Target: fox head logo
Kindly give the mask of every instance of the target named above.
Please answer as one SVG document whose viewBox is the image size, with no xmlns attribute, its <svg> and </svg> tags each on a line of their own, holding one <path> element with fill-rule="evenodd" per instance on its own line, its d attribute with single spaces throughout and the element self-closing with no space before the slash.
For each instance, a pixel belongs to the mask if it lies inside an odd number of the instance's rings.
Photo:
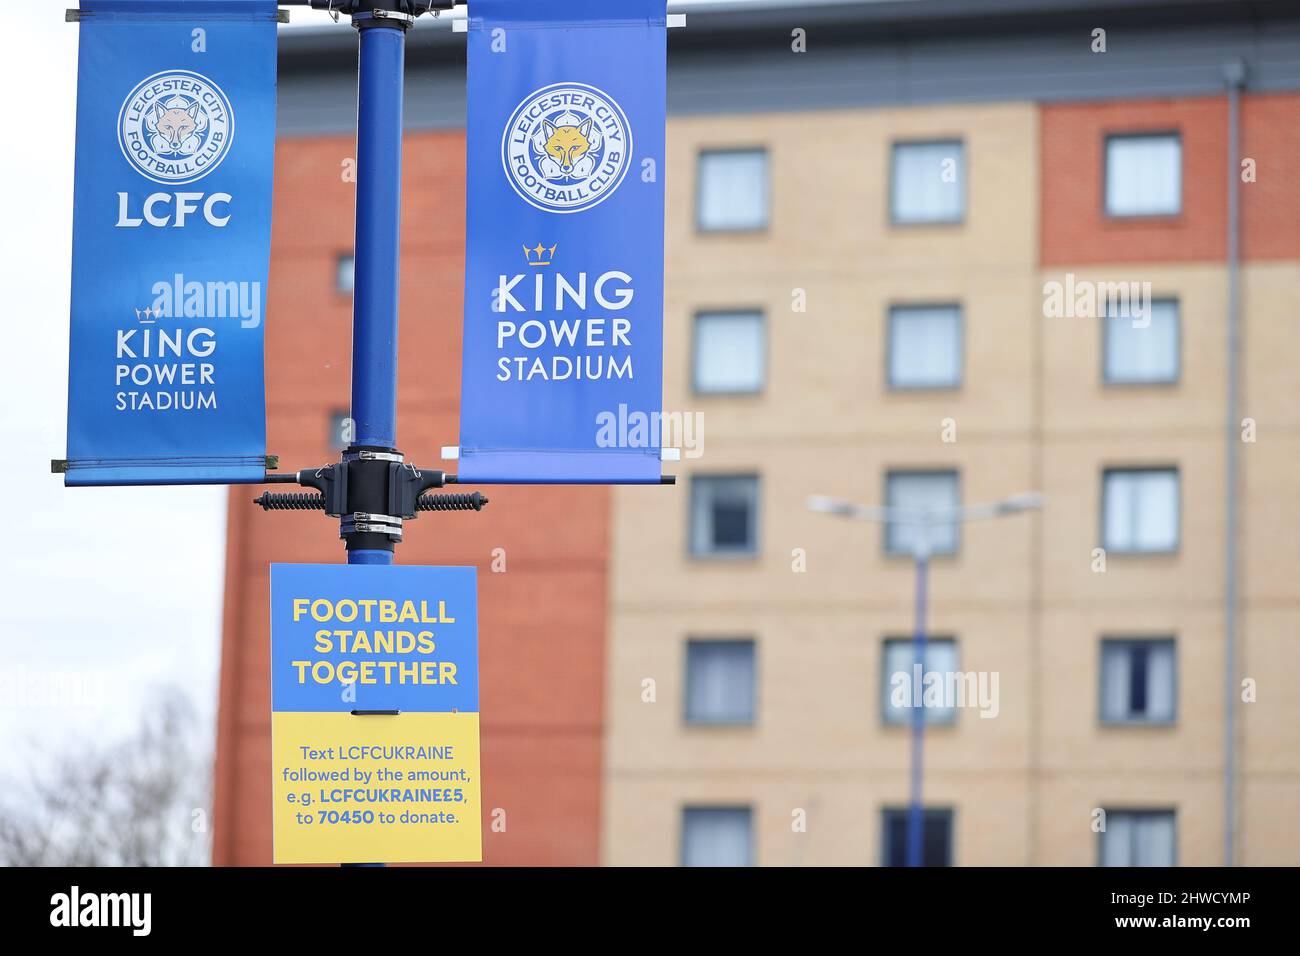
<svg viewBox="0 0 1300 956">
<path fill-rule="evenodd" d="M 591 149 L 591 136 L 593 121 L 590 117 L 576 125 L 556 125 L 547 120 L 543 120 L 543 129 L 546 135 L 545 152 L 559 168 L 560 172 L 567 176 L 584 177 L 587 173 L 577 171 L 580 165 L 588 165 L 581 162 Z"/>
<path fill-rule="evenodd" d="M 166 102 L 156 102 L 145 116 L 145 127 L 150 136 L 150 147 L 158 155 L 191 156 L 200 150 L 210 120 L 199 103 L 178 97 Z"/>
<path fill-rule="evenodd" d="M 165 140 L 171 151 L 179 152 L 182 146 L 198 128 L 199 105 L 196 103 L 187 108 L 166 108 L 160 103 L 154 106 L 153 124 L 159 137 Z"/>
</svg>

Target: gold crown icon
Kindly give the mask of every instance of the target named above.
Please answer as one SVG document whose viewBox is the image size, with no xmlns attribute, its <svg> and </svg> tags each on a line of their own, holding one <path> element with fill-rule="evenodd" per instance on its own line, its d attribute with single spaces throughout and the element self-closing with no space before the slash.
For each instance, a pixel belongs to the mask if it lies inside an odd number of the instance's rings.
<svg viewBox="0 0 1300 956">
<path fill-rule="evenodd" d="M 558 244 L 554 244 L 549 247 L 544 246 L 539 242 L 535 247 L 521 246 L 529 265 L 534 267 L 549 266 L 554 256 Z"/>
</svg>

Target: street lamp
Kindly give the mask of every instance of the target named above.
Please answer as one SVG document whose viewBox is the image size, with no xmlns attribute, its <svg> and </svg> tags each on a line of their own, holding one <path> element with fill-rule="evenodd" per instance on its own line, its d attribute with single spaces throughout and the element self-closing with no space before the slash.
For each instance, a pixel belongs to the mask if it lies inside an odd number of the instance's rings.
<svg viewBox="0 0 1300 956">
<path fill-rule="evenodd" d="M 998 517 L 1042 508 L 1046 498 L 1041 494 L 1034 492 L 1011 496 L 993 502 L 962 507 L 933 509 L 922 508 L 861 506 L 849 501 L 820 496 L 811 497 L 806 504 L 811 511 L 880 523 L 890 526 L 902 525 L 916 529 L 911 546 L 915 567 L 915 625 L 913 641 L 914 668 L 919 666 L 923 675 L 927 636 L 926 617 L 928 574 L 932 537 L 935 528 L 975 520 Z M 925 712 L 923 704 L 912 698 L 911 745 L 911 779 L 907 836 L 907 866 L 921 866 L 922 857 L 922 775 Z"/>
</svg>

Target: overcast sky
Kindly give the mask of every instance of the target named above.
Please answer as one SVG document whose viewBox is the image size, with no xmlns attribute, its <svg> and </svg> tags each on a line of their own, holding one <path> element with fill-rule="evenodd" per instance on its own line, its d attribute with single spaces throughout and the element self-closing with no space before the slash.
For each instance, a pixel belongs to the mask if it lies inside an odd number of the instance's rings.
<svg viewBox="0 0 1300 956">
<path fill-rule="evenodd" d="M 44 2 L 9 20 L 0 78 L 13 95 L 5 97 L 0 173 L 3 214 L 0 243 L 8 345 L 0 351 L 0 431 L 6 463 L 0 470 L 0 498 L 8 547 L 0 557 L 0 784 L 24 763 L 49 757 L 71 737 L 113 736 L 131 727 L 152 686 L 173 682 L 186 688 L 209 725 L 215 710 L 224 554 L 225 490 L 218 487 L 67 489 L 49 469 L 50 459 L 65 457 L 74 123 L 78 26 L 64 22 L 64 3 Z M 69 675 L 95 692 L 75 706 L 49 706 L 41 700 L 54 675 Z"/>
</svg>

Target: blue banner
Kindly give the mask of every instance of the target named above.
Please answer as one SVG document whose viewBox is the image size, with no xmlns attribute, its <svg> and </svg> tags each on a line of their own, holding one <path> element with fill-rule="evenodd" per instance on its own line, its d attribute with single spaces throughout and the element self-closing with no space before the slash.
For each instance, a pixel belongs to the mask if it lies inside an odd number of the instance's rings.
<svg viewBox="0 0 1300 956">
<path fill-rule="evenodd" d="M 467 247 L 459 464 L 460 481 L 483 483 L 647 483 L 660 481 L 662 386 L 664 147 L 666 63 L 666 0 L 562 0 L 551 4 L 498 0 L 473 0 L 468 40 Z"/>
<path fill-rule="evenodd" d="M 479 712 L 476 568 L 464 567 L 271 564 L 271 638 L 272 710 L 278 712 L 330 712 L 358 710 L 395 710 L 401 712 Z"/>
<path fill-rule="evenodd" d="M 257 482 L 264 478 L 266 454 L 263 337 L 270 231 L 275 124 L 276 10 L 275 0 L 81 0 L 72 268 L 67 485 L 101 485 Z"/>
</svg>

